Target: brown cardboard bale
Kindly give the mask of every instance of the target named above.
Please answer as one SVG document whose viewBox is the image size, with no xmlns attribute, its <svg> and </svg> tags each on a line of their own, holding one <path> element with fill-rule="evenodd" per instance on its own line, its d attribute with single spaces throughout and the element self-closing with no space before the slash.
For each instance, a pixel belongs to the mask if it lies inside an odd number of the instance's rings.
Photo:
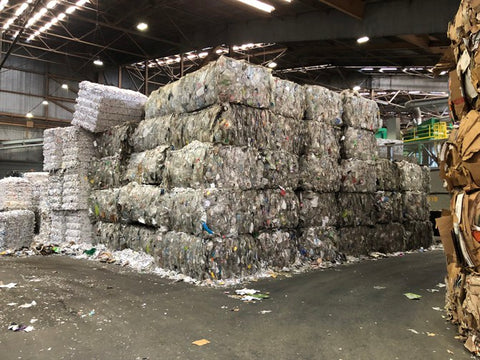
<svg viewBox="0 0 480 360">
<path fill-rule="evenodd" d="M 466 278 L 465 273 L 462 272 L 462 268 L 458 264 L 452 263 L 447 265 L 446 288 L 446 307 L 447 314 L 452 322 L 456 324 L 460 324 L 463 319 L 463 315 L 462 304 L 465 298 L 465 280 Z"/>
<path fill-rule="evenodd" d="M 455 69 L 449 73 L 449 89 L 450 91 L 449 104 L 452 117 L 457 121 L 460 121 L 467 113 L 469 109 L 465 99 L 464 92 L 461 80 L 458 75 L 457 71 Z"/>
<path fill-rule="evenodd" d="M 476 269 L 480 268 L 480 230 L 480 207 L 480 192 L 477 191 L 471 194 L 464 194 L 463 201 L 463 205 L 461 213 L 460 226 L 461 234 L 463 235 L 464 245 L 466 249 L 465 257 L 467 257 L 467 263 Z M 463 196 L 463 194 L 460 194 L 456 196 Z M 456 220 L 454 217 L 454 223 Z"/>
<path fill-rule="evenodd" d="M 464 316 L 462 321 L 465 328 L 474 330 L 478 330 L 480 327 L 480 276 L 476 274 L 467 275 L 465 285 L 465 299 L 462 305 L 463 305 Z"/>
<path fill-rule="evenodd" d="M 436 226 L 439 232 L 443 246 L 446 259 L 447 265 L 451 264 L 455 264 L 458 262 L 455 250 L 454 244 L 454 240 L 452 236 L 453 226 L 453 218 L 451 214 L 448 214 L 436 219 Z"/>
</svg>

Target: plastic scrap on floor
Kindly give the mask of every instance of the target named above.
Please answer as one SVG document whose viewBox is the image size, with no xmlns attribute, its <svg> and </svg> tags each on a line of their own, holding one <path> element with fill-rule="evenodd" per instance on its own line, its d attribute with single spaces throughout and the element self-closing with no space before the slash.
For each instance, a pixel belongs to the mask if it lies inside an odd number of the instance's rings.
<svg viewBox="0 0 480 360">
<path fill-rule="evenodd" d="M 422 298 L 422 296 L 417 294 L 411 293 L 405 293 L 404 296 L 405 296 L 410 300 L 418 300 Z"/>
<path fill-rule="evenodd" d="M 1 281 L 0 284 L 0 288 L 12 288 L 16 287 L 17 283 L 12 283 L 6 284 L 4 285 Z"/>
<path fill-rule="evenodd" d="M 12 324 L 8 326 L 8 330 L 10 330 L 16 332 L 24 331 L 25 332 L 30 332 L 34 330 L 34 327 L 30 325 L 29 326 L 21 324 L 12 323 Z"/>
<path fill-rule="evenodd" d="M 89 256 L 91 256 L 95 254 L 96 250 L 96 248 L 90 248 L 92 249 L 84 250 L 83 253 Z"/>
<path fill-rule="evenodd" d="M 438 311 L 443 311 L 443 309 L 439 307 L 432 307 L 433 310 Z"/>
<path fill-rule="evenodd" d="M 419 332 L 417 330 L 413 329 L 409 329 L 407 330 L 415 334 L 419 334 Z"/>
<path fill-rule="evenodd" d="M 437 335 L 435 333 L 427 332 L 427 336 L 430 337 L 434 337 Z"/>
<path fill-rule="evenodd" d="M 271 310 L 263 310 L 258 313 L 263 314 L 271 313 L 273 311 Z"/>
<path fill-rule="evenodd" d="M 373 288 L 377 290 L 383 290 L 387 288 L 384 286 L 374 286 Z"/>
<path fill-rule="evenodd" d="M 436 286 L 440 288 L 445 288 L 446 286 L 446 284 L 444 283 L 438 283 Z"/>
<path fill-rule="evenodd" d="M 36 301 L 34 300 L 30 303 L 26 303 L 22 305 L 19 306 L 19 308 L 29 308 L 34 306 L 37 305 Z"/>
<path fill-rule="evenodd" d="M 191 343 L 198 346 L 203 346 L 210 343 L 210 341 L 206 339 L 202 339 L 198 340 Z"/>
<path fill-rule="evenodd" d="M 439 292 L 439 290 L 437 289 L 425 289 L 429 292 L 432 293 Z"/>
<path fill-rule="evenodd" d="M 259 290 L 243 288 L 244 289 L 235 290 L 235 293 L 239 295 L 252 295 L 260 292 L 259 291 Z"/>
</svg>

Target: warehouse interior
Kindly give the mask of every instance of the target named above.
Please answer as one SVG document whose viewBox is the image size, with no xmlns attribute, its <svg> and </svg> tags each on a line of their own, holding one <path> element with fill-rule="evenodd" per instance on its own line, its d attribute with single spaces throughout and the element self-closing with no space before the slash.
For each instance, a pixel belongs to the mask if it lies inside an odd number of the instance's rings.
<svg viewBox="0 0 480 360">
<path fill-rule="evenodd" d="M 477 3 L 472 0 L 141 0 L 0 0 L 0 259 L 3 268 L 0 279 L 6 310 L 0 318 L 8 359 L 93 358 L 171 359 L 238 358 L 260 357 L 280 359 L 347 358 L 383 359 L 402 356 L 406 344 L 415 344 L 408 357 L 467 359 L 479 353 L 475 284 L 475 244 L 466 249 L 458 229 L 464 227 L 458 208 L 474 202 L 475 174 L 460 144 L 467 131 L 458 126 L 478 107 L 464 84 L 475 75 Z M 460 103 L 452 95 L 459 86 L 467 94 Z M 452 86 L 456 66 L 459 76 Z"/>
</svg>

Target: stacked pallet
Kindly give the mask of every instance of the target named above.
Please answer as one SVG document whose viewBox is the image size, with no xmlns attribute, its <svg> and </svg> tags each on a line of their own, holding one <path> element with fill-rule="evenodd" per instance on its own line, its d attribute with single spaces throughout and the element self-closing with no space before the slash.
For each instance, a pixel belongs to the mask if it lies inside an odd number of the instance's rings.
<svg viewBox="0 0 480 360">
<path fill-rule="evenodd" d="M 480 224 L 478 201 L 480 193 L 480 174 L 479 170 L 480 148 L 480 113 L 479 92 L 480 68 L 478 42 L 480 19 L 480 7 L 478 2 L 462 0 L 454 20 L 449 25 L 448 35 L 451 41 L 451 47 L 455 61 L 451 65 L 449 78 L 451 118 L 458 124 L 451 133 L 441 153 L 440 174 L 452 196 L 450 211 L 445 210 L 442 218 L 438 219 L 437 223 L 442 239 L 447 260 L 447 289 L 446 308 L 452 322 L 458 325 L 459 332 L 467 339 L 465 345 L 467 349 L 480 356 L 480 315 L 478 309 L 480 302 L 479 286 L 480 282 L 479 228 Z"/>
<path fill-rule="evenodd" d="M 31 183 L 26 179 L 15 177 L 0 179 L 0 250 L 11 249 L 16 250 L 29 246 L 32 242 L 34 237 L 35 215 L 33 211 L 32 192 Z"/>
</svg>

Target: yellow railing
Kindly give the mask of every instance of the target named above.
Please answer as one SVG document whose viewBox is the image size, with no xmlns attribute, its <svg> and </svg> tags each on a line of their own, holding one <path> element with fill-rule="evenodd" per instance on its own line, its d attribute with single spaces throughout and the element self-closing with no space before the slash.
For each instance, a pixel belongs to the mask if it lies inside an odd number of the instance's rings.
<svg viewBox="0 0 480 360">
<path fill-rule="evenodd" d="M 439 140 L 448 138 L 449 130 L 446 122 L 439 122 L 433 124 L 420 126 L 409 130 L 403 134 L 403 139 L 404 143 L 425 140 Z"/>
</svg>

